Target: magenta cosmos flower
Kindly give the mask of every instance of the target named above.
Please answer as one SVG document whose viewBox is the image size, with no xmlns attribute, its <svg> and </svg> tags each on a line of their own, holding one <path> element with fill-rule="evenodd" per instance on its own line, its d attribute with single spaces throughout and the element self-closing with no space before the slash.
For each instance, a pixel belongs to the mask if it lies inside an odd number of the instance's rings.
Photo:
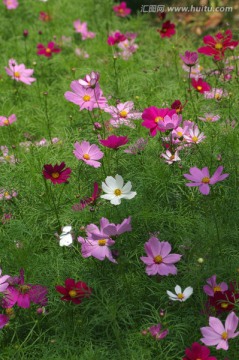
<svg viewBox="0 0 239 360">
<path fill-rule="evenodd" d="M 180 56 L 185 65 L 189 66 L 190 67 L 194 66 L 197 63 L 198 59 L 198 54 L 195 52 L 185 51 L 185 54 L 184 55 L 180 54 Z"/>
<path fill-rule="evenodd" d="M 8 288 L 9 284 L 7 281 L 10 277 L 9 275 L 5 275 L 1 276 L 2 274 L 2 269 L 0 269 L 0 293 L 4 292 L 7 288 Z"/>
<path fill-rule="evenodd" d="M 168 335 L 169 331 L 168 329 L 164 329 L 163 331 L 162 326 L 159 322 L 159 324 L 152 326 L 148 329 L 148 330 L 152 337 L 153 337 L 157 340 L 160 340 L 164 338 Z"/>
<path fill-rule="evenodd" d="M 124 219 L 122 223 L 118 224 L 110 223 L 109 220 L 105 218 L 101 218 L 100 223 L 100 228 L 94 224 L 91 224 L 87 225 L 86 229 L 86 233 L 88 237 L 94 240 L 99 240 L 103 238 L 111 238 L 117 236 L 126 232 L 132 231 L 131 222 L 131 217 L 127 217 L 129 218 Z"/>
<path fill-rule="evenodd" d="M 204 285 L 203 288 L 204 291 L 208 296 L 213 297 L 216 292 L 222 292 L 222 293 L 228 290 L 228 285 L 224 282 L 217 284 L 216 279 L 216 275 L 214 275 L 211 277 L 206 281 L 208 285 Z"/>
<path fill-rule="evenodd" d="M 187 348 L 185 351 L 185 355 L 187 355 L 182 359 L 185 360 L 217 360 L 217 358 L 213 356 L 210 356 L 210 350 L 205 346 L 200 345 L 200 344 L 196 342 L 192 344 L 191 348 Z"/>
<path fill-rule="evenodd" d="M 38 55 L 42 55 L 49 58 L 50 56 L 51 58 L 53 53 L 57 53 L 61 52 L 61 49 L 59 47 L 58 48 L 54 42 L 49 42 L 47 46 L 46 47 L 42 44 L 38 44 L 37 47 L 38 51 L 37 52 Z"/>
<path fill-rule="evenodd" d="M 232 35 L 233 37 L 231 30 L 227 30 L 224 34 L 220 33 L 216 34 L 214 39 L 212 36 L 208 35 L 203 38 L 204 44 L 207 46 L 202 47 L 197 50 L 198 52 L 208 56 L 214 56 L 215 61 L 216 60 L 222 60 L 224 57 L 225 51 L 228 49 L 233 49 L 238 46 L 239 41 L 236 41 L 232 40 Z"/>
<path fill-rule="evenodd" d="M 223 168 L 223 166 L 219 166 L 211 178 L 210 176 L 208 168 L 209 167 L 204 167 L 201 171 L 199 168 L 195 167 L 190 168 L 189 172 L 191 173 L 189 174 L 184 174 L 184 177 L 189 180 L 193 182 L 191 183 L 187 183 L 186 186 L 192 187 L 197 186 L 199 187 L 199 191 L 204 195 L 208 195 L 210 191 L 210 186 L 208 185 L 212 185 L 227 178 L 230 174 L 222 174 Z"/>
<path fill-rule="evenodd" d="M 112 33 L 111 33 L 107 40 L 108 45 L 112 46 L 117 44 L 121 42 L 126 40 L 127 39 L 125 35 L 121 33 L 119 32 L 121 31 L 116 31 Z"/>
<path fill-rule="evenodd" d="M 97 182 L 94 183 L 94 187 L 93 194 L 92 193 L 91 197 L 86 197 L 80 200 L 79 203 L 75 204 L 72 206 L 72 210 L 77 211 L 81 211 L 86 207 L 89 205 L 94 206 L 96 205 L 96 202 L 99 197 L 101 193 L 101 189 L 99 189 L 99 186 Z"/>
<path fill-rule="evenodd" d="M 9 321 L 9 317 L 8 316 L 4 314 L 0 314 L 0 329 L 1 329 L 6 325 L 7 325 Z"/>
<path fill-rule="evenodd" d="M 217 345 L 216 348 L 217 350 L 221 349 L 226 350 L 228 350 L 229 346 L 228 344 L 228 340 L 236 337 L 239 335 L 239 331 L 235 332 L 237 328 L 239 319 L 238 318 L 234 312 L 231 312 L 227 317 L 225 322 L 225 326 L 223 326 L 222 322 L 218 319 L 214 317 L 209 317 L 209 327 L 203 327 L 200 329 L 203 336 L 204 337 L 200 339 L 205 345 L 209 346 L 213 346 Z"/>
<path fill-rule="evenodd" d="M 158 108 L 153 106 L 148 108 L 147 108 L 143 111 L 142 118 L 143 120 L 142 125 L 150 130 L 150 134 L 151 136 L 155 136 L 156 135 L 158 131 L 165 131 L 169 129 L 167 128 L 173 129 L 179 126 L 179 125 L 181 121 L 181 117 L 178 117 L 176 113 L 176 110 L 167 108 Z M 174 116 L 175 114 L 177 117 Z"/>
<path fill-rule="evenodd" d="M 203 81 L 202 78 L 199 78 L 197 81 L 194 77 L 191 81 L 192 86 L 196 89 L 197 92 L 202 93 L 207 92 L 205 91 L 210 91 L 211 87 L 210 86 L 207 82 Z"/>
<path fill-rule="evenodd" d="M 75 149 L 73 152 L 77 159 L 83 161 L 87 164 L 96 168 L 100 167 L 101 163 L 97 160 L 100 160 L 104 155 L 97 145 L 93 144 L 92 145 L 87 141 L 82 141 L 81 143 L 77 142 L 74 145 Z"/>
<path fill-rule="evenodd" d="M 176 32 L 175 28 L 175 24 L 171 23 L 169 20 L 167 21 L 162 24 L 162 28 L 157 30 L 157 32 L 159 32 L 161 38 L 167 37 L 169 38 L 173 36 Z"/>
<path fill-rule="evenodd" d="M 53 166 L 50 164 L 48 164 L 44 165 L 44 168 L 42 173 L 45 178 L 45 179 L 49 179 L 53 184 L 57 184 L 66 183 L 72 171 L 70 168 L 63 169 L 65 168 L 65 164 L 63 161 L 60 165 L 56 164 Z"/>
<path fill-rule="evenodd" d="M 127 136 L 122 136 L 110 135 L 107 139 L 103 140 L 99 140 L 99 142 L 104 146 L 113 149 L 117 150 L 120 149 L 118 148 L 127 144 L 129 140 Z"/>
<path fill-rule="evenodd" d="M 93 38 L 97 35 L 93 32 L 88 31 L 87 24 L 86 22 L 82 22 L 78 19 L 79 20 L 74 21 L 74 23 L 73 23 L 76 33 L 80 33 L 82 37 L 82 40 L 85 40 L 91 38 Z"/>
<path fill-rule="evenodd" d="M 15 122 L 17 119 L 16 115 L 14 114 L 10 115 L 9 117 L 1 116 L 0 117 L 0 126 L 8 126 Z"/>
<path fill-rule="evenodd" d="M 74 281 L 76 280 L 69 278 L 65 280 L 65 287 L 58 284 L 55 288 L 59 293 L 63 295 L 63 297 L 61 297 L 61 300 L 66 301 L 70 301 L 76 304 L 80 304 L 84 298 L 88 298 L 91 294 L 92 293 L 92 289 L 85 283 L 81 281 L 76 282 Z"/>
<path fill-rule="evenodd" d="M 76 80 L 72 82 L 70 86 L 73 91 L 74 92 L 67 91 L 64 95 L 65 99 L 79 106 L 81 110 L 86 109 L 92 112 L 93 108 L 99 108 L 103 109 L 106 105 L 107 101 L 106 100 L 103 96 L 103 92 L 100 88 L 99 84 L 96 84 L 95 88 L 87 88 L 87 89 L 79 83 L 80 82 Z"/>
<path fill-rule="evenodd" d="M 34 70 L 32 69 L 26 69 L 25 65 L 23 64 L 18 65 L 16 61 L 14 59 L 10 59 L 9 62 L 9 68 L 5 67 L 6 73 L 10 76 L 11 76 L 13 80 L 22 82 L 28 85 L 31 85 L 32 82 L 36 81 L 36 79 L 30 76 L 33 74 Z"/>
<path fill-rule="evenodd" d="M 170 254 L 171 250 L 171 245 L 167 242 L 160 242 L 158 238 L 153 237 L 148 240 L 145 244 L 145 251 L 148 257 L 143 257 L 139 258 L 146 264 L 146 273 L 149 275 L 154 275 L 158 274 L 163 276 L 167 276 L 170 274 L 177 275 L 177 269 L 174 264 L 180 260 L 182 255 L 176 254 Z"/>
<path fill-rule="evenodd" d="M 116 16 L 122 17 L 126 17 L 126 16 L 130 15 L 131 11 L 131 9 L 129 8 L 127 8 L 127 3 L 125 2 L 121 2 L 119 5 L 113 6 L 113 11 L 114 11 Z"/>
<path fill-rule="evenodd" d="M 3 4 L 5 5 L 8 10 L 12 10 L 17 8 L 18 6 L 19 5 L 17 0 L 3 0 Z"/>
</svg>

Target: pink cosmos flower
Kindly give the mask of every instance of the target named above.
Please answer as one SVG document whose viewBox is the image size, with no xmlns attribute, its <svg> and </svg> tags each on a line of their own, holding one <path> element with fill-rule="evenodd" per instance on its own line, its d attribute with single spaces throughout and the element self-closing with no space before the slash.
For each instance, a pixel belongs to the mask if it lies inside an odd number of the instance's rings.
<svg viewBox="0 0 239 360">
<path fill-rule="evenodd" d="M 138 48 L 138 46 L 139 45 L 135 44 L 135 40 L 130 40 L 126 39 L 118 44 L 118 48 L 122 51 L 117 53 L 117 55 L 121 57 L 125 60 L 128 60 L 132 55 L 132 54 L 136 52 Z"/>
<path fill-rule="evenodd" d="M 0 117 L 0 126 L 8 126 L 17 120 L 17 118 L 15 114 L 10 115 L 9 117 L 1 116 Z"/>
<path fill-rule="evenodd" d="M 145 251 L 148 257 L 143 257 L 139 258 L 146 264 L 146 273 L 149 275 L 154 275 L 158 274 L 163 276 L 167 276 L 170 274 L 177 275 L 177 269 L 174 264 L 180 260 L 182 255 L 176 254 L 170 254 L 171 250 L 171 245 L 167 242 L 160 242 L 157 237 L 153 237 L 148 240 L 145 244 Z"/>
<path fill-rule="evenodd" d="M 8 324 L 9 320 L 9 317 L 8 316 L 4 314 L 0 314 L 0 329 L 1 329 Z"/>
<path fill-rule="evenodd" d="M 134 111 L 133 112 L 134 104 L 131 100 L 126 102 L 117 104 L 116 107 L 112 106 L 105 106 L 104 111 L 109 113 L 112 117 L 111 121 L 110 119 L 110 124 L 114 127 L 118 127 L 122 125 L 128 126 L 134 128 L 134 123 L 133 125 L 132 120 L 136 119 L 140 119 L 142 115 L 142 113 Z"/>
<path fill-rule="evenodd" d="M 204 291 L 208 296 L 213 297 L 216 292 L 222 292 L 222 293 L 228 290 L 228 285 L 224 282 L 217 284 L 216 281 L 216 275 L 213 275 L 213 276 L 206 280 L 208 285 L 204 285 L 203 288 Z"/>
<path fill-rule="evenodd" d="M 215 122 L 219 120 L 220 118 L 220 116 L 218 115 L 214 115 L 211 113 L 207 113 L 206 112 L 205 117 L 199 117 L 197 118 L 205 122 Z"/>
<path fill-rule="evenodd" d="M 0 157 L 0 163 L 9 163 L 14 164 L 18 161 L 17 160 L 14 155 L 9 155 L 9 151 L 7 146 L 1 146 L 0 149 L 2 152 L 3 156 Z"/>
<path fill-rule="evenodd" d="M 78 236 L 78 240 L 82 245 L 81 249 L 82 255 L 85 258 L 92 256 L 96 258 L 101 261 L 102 261 L 106 258 L 108 258 L 111 262 L 116 263 L 118 262 L 113 258 L 113 257 L 112 253 L 109 247 L 113 245 L 116 242 L 109 238 L 104 238 L 97 240 L 93 240 L 89 238 L 83 239 L 85 238 L 79 237 Z"/>
<path fill-rule="evenodd" d="M 157 30 L 157 32 L 159 32 L 161 38 L 167 37 L 169 38 L 173 36 L 176 32 L 175 28 L 175 24 L 171 23 L 169 19 L 168 21 L 167 21 L 162 24 L 162 28 Z"/>
<path fill-rule="evenodd" d="M 120 149 L 118 148 L 127 144 L 129 140 L 127 136 L 122 136 L 110 135 L 107 139 L 103 140 L 99 140 L 99 142 L 104 146 L 113 149 L 117 150 Z"/>
<path fill-rule="evenodd" d="M 147 145 L 148 144 L 148 140 L 143 138 L 139 138 L 134 144 L 130 145 L 128 149 L 124 150 L 124 152 L 129 154 L 136 155 L 142 153 Z"/>
<path fill-rule="evenodd" d="M 10 192 L 5 189 L 1 188 L 0 191 L 0 200 L 9 200 L 15 197 L 17 197 L 17 195 L 18 195 L 16 191 L 14 191 L 14 190 Z"/>
<path fill-rule="evenodd" d="M 79 84 L 83 86 L 85 89 L 92 88 L 94 89 L 96 85 L 99 81 L 100 77 L 100 74 L 97 72 L 92 71 L 91 73 L 86 75 L 84 79 L 80 79 L 78 80 Z"/>
<path fill-rule="evenodd" d="M 119 32 L 121 31 L 116 30 L 115 32 L 111 33 L 107 40 L 108 45 L 112 46 L 126 40 L 127 39 L 125 35 L 121 33 Z"/>
<path fill-rule="evenodd" d="M 72 210 L 77 211 L 82 211 L 86 206 L 91 205 L 93 206 L 96 205 L 96 202 L 99 197 L 101 193 L 101 189 L 99 189 L 99 186 L 97 182 L 94 183 L 94 188 L 93 193 L 91 197 L 88 197 L 81 199 L 79 203 L 75 204 L 72 206 Z"/>
<path fill-rule="evenodd" d="M 218 319 L 214 317 L 209 317 L 209 327 L 203 327 L 200 329 L 203 336 L 204 337 L 200 339 L 205 345 L 209 346 L 213 346 L 217 345 L 216 348 L 217 350 L 221 349 L 226 350 L 228 350 L 229 346 L 228 344 L 228 340 L 236 337 L 239 335 L 239 331 L 235 332 L 237 328 L 239 319 L 238 318 L 234 312 L 231 312 L 227 317 L 225 322 L 225 326 L 223 326 L 222 322 Z"/>
<path fill-rule="evenodd" d="M 131 9 L 129 8 L 127 8 L 127 3 L 125 2 L 121 2 L 119 5 L 113 6 L 113 11 L 114 11 L 116 16 L 122 17 L 126 17 L 126 16 L 130 15 L 131 11 Z"/>
<path fill-rule="evenodd" d="M 228 96 L 228 92 L 222 89 L 214 88 L 213 87 L 211 91 L 208 91 L 204 92 L 204 97 L 207 99 L 214 99 L 218 101 L 222 99 L 222 97 L 226 97 Z"/>
<path fill-rule="evenodd" d="M 77 159 L 83 161 L 87 164 L 96 168 L 100 167 L 101 163 L 96 160 L 100 160 L 104 155 L 97 145 L 93 144 L 92 145 L 87 141 L 82 141 L 81 143 L 77 142 L 74 145 L 75 149 L 73 152 Z"/>
<path fill-rule="evenodd" d="M 42 44 L 38 44 L 37 47 L 38 51 L 37 52 L 38 55 L 42 55 L 49 58 L 53 56 L 52 55 L 53 53 L 57 53 L 61 52 L 61 49 L 53 42 L 49 42 L 47 46 L 46 47 Z"/>
<path fill-rule="evenodd" d="M 10 277 L 11 276 L 7 275 L 1 276 L 2 274 L 2 269 L 0 269 L 0 294 L 1 293 L 3 292 L 8 288 L 9 284 L 10 283 L 6 282 Z"/>
<path fill-rule="evenodd" d="M 12 10 L 17 8 L 19 5 L 17 0 L 3 0 L 3 4 L 5 5 L 8 10 Z"/>
<path fill-rule="evenodd" d="M 181 160 L 178 154 L 178 151 L 175 151 L 175 153 L 171 153 L 168 149 L 166 152 L 166 154 L 161 154 L 161 158 L 162 157 L 167 160 L 165 162 L 169 164 L 169 165 Z"/>
<path fill-rule="evenodd" d="M 120 224 L 116 224 L 110 223 L 108 219 L 104 218 L 101 218 L 100 223 L 100 228 L 99 228 L 94 224 L 87 225 L 86 230 L 86 231 L 88 238 L 90 238 L 94 240 L 98 240 L 104 238 L 111 238 L 117 236 L 124 233 L 124 232 L 128 232 L 132 231 L 131 222 L 131 217 L 127 217 L 129 218 L 124 219 L 122 223 Z"/>
<path fill-rule="evenodd" d="M 49 13 L 41 11 L 39 14 L 39 20 L 44 22 L 48 22 L 52 20 L 52 19 Z"/>
<path fill-rule="evenodd" d="M 230 174 L 222 174 L 223 168 L 223 166 L 219 166 L 211 178 L 209 172 L 208 167 L 204 167 L 201 171 L 199 168 L 195 167 L 190 168 L 189 172 L 191 173 L 189 174 L 184 174 L 184 177 L 189 180 L 193 182 L 187 183 L 186 186 L 193 187 L 197 186 L 199 187 L 199 191 L 204 195 L 208 195 L 210 191 L 210 186 L 208 185 L 212 185 L 227 178 Z"/>
<path fill-rule="evenodd" d="M 79 57 L 85 58 L 85 59 L 89 58 L 89 55 L 85 50 L 78 48 L 75 49 L 75 54 Z"/>
<path fill-rule="evenodd" d="M 166 131 L 168 124 L 170 129 L 178 127 L 180 122 L 181 122 L 181 117 L 179 118 L 176 113 L 176 110 L 167 108 L 162 108 L 160 109 L 156 107 L 152 106 L 153 107 L 146 108 L 143 112 L 142 117 L 143 121 L 142 126 L 146 127 L 146 128 L 150 129 L 150 133 L 151 137 L 156 135 L 158 131 Z M 177 116 L 173 118 L 174 114 L 175 115 Z M 167 115 L 167 120 L 166 118 Z"/>
<path fill-rule="evenodd" d="M 189 66 L 190 67 L 194 66 L 197 63 L 198 59 L 198 54 L 195 52 L 186 51 L 184 55 L 179 54 L 181 55 L 180 56 L 185 65 Z"/>
<path fill-rule="evenodd" d="M 14 59 L 10 59 L 9 62 L 9 68 L 5 67 L 5 70 L 8 75 L 12 77 L 13 80 L 22 82 L 28 85 L 31 85 L 32 82 L 36 81 L 36 79 L 30 76 L 33 74 L 34 70 L 32 69 L 26 69 L 25 65 L 23 64 L 18 65 L 16 61 Z"/>
<path fill-rule="evenodd" d="M 191 78 L 195 78 L 193 79 L 198 80 L 199 78 L 203 78 L 204 77 L 203 74 L 201 74 L 202 67 L 198 64 L 194 65 L 196 66 L 189 67 L 184 64 L 182 66 L 183 70 L 184 70 L 189 73 L 190 77 Z"/>
<path fill-rule="evenodd" d="M 148 329 L 148 330 L 152 337 L 153 337 L 157 340 L 160 340 L 164 338 L 168 335 L 169 331 L 168 329 L 163 330 L 162 327 L 162 326 L 159 322 L 159 324 L 152 326 Z"/>
<path fill-rule="evenodd" d="M 82 37 L 82 40 L 85 40 L 91 38 L 93 38 L 97 35 L 93 32 L 88 31 L 87 24 L 86 22 L 80 23 L 82 22 L 78 19 L 79 20 L 74 21 L 74 23 L 73 23 L 76 33 L 80 33 Z"/>
<path fill-rule="evenodd" d="M 203 93 L 207 91 L 210 91 L 211 88 L 210 85 L 206 82 L 201 79 L 203 78 L 199 78 L 197 81 L 194 77 L 191 82 L 192 86 L 200 93 Z"/>
<path fill-rule="evenodd" d="M 203 141 L 206 137 L 203 132 L 201 134 L 197 125 L 194 125 L 194 127 L 188 130 L 188 134 L 183 135 L 183 136 L 187 143 L 192 143 L 197 144 Z"/>
<path fill-rule="evenodd" d="M 207 347 L 203 346 L 196 342 L 192 344 L 191 348 L 187 348 L 185 351 L 185 355 L 187 355 L 182 359 L 185 360 L 217 360 L 217 358 L 213 356 L 210 356 L 210 351 Z"/>
<path fill-rule="evenodd" d="M 204 44 L 206 44 L 206 46 L 202 47 L 197 50 L 198 52 L 208 56 L 214 56 L 215 61 L 216 60 L 221 60 L 224 58 L 225 52 L 228 49 L 233 49 L 238 46 L 239 41 L 233 41 L 232 39 L 232 35 L 233 37 L 231 30 L 226 30 L 225 34 L 220 33 L 216 34 L 214 39 L 212 36 L 208 35 L 203 38 Z"/>
<path fill-rule="evenodd" d="M 102 91 L 97 83 L 94 89 L 90 88 L 86 89 L 76 80 L 72 82 L 71 83 L 71 88 L 74 92 L 67 91 L 64 95 L 65 99 L 79 106 L 81 110 L 86 109 L 90 111 L 94 108 L 98 108 L 102 109 L 106 106 L 107 102 L 105 97 L 104 99 Z"/>
</svg>

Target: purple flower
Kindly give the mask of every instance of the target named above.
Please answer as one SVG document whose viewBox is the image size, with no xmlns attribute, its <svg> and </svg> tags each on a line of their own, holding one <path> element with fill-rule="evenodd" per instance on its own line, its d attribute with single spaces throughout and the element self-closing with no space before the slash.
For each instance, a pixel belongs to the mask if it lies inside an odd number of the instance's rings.
<svg viewBox="0 0 239 360">
<path fill-rule="evenodd" d="M 2 270 L 0 269 L 0 293 L 5 291 L 8 288 L 9 284 L 7 281 L 10 277 L 11 276 L 7 275 L 1 276 L 2 274 Z"/>
<path fill-rule="evenodd" d="M 180 56 L 185 65 L 189 66 L 190 67 L 194 66 L 197 62 L 198 60 L 198 54 L 195 52 L 185 51 L 185 54 L 183 55 L 180 54 Z"/>
<path fill-rule="evenodd" d="M 148 329 L 149 332 L 152 336 L 153 337 L 157 340 L 163 339 L 164 338 L 168 335 L 169 331 L 168 329 L 163 330 L 162 327 L 162 326 L 159 322 L 159 324 L 152 326 Z"/>
<path fill-rule="evenodd" d="M 0 314 L 0 329 L 2 329 L 6 324 L 7 326 L 8 321 L 9 323 L 9 318 L 8 316 L 4 314 Z"/>
<path fill-rule="evenodd" d="M 216 275 L 213 275 L 213 276 L 206 280 L 208 285 L 204 285 L 203 288 L 204 291 L 208 296 L 213 297 L 214 297 L 215 293 L 218 292 L 222 292 L 222 293 L 228 290 L 228 285 L 224 282 L 217 284 L 216 279 Z"/>
</svg>

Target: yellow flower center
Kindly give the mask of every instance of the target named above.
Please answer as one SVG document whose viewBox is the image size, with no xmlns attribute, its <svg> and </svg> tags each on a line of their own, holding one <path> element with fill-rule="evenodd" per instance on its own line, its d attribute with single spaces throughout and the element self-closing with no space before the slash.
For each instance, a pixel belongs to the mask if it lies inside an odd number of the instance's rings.
<svg viewBox="0 0 239 360">
<path fill-rule="evenodd" d="M 207 117 L 206 120 L 207 121 L 209 122 L 212 121 L 212 117 Z"/>
<path fill-rule="evenodd" d="M 5 124 L 3 125 L 9 125 L 9 120 L 7 119 L 5 119 L 3 123 Z"/>
<path fill-rule="evenodd" d="M 60 174 L 57 172 L 53 172 L 52 175 L 53 178 L 55 179 L 59 178 Z"/>
<path fill-rule="evenodd" d="M 157 265 L 158 264 L 162 263 L 163 259 L 161 255 L 158 255 L 154 257 L 154 261 Z"/>
<path fill-rule="evenodd" d="M 116 189 L 114 192 L 114 193 L 116 196 L 120 196 L 122 193 L 123 192 L 119 189 Z"/>
<path fill-rule="evenodd" d="M 124 13 L 124 9 L 121 8 L 117 11 L 120 13 Z"/>
<path fill-rule="evenodd" d="M 14 309 L 12 308 L 6 308 L 5 311 L 6 315 L 10 316 L 14 314 Z"/>
<path fill-rule="evenodd" d="M 197 90 L 200 91 L 202 90 L 202 86 L 197 86 Z"/>
<path fill-rule="evenodd" d="M 77 295 L 77 291 L 75 290 L 71 290 L 69 291 L 69 295 L 71 298 L 75 298 Z"/>
<path fill-rule="evenodd" d="M 88 95 L 84 95 L 83 98 L 84 101 L 86 102 L 90 101 L 91 97 Z"/>
<path fill-rule="evenodd" d="M 210 182 L 210 178 L 209 177 L 205 177 L 202 179 L 202 183 L 207 184 Z M 220 289 L 219 291 L 221 291 Z"/>
<path fill-rule="evenodd" d="M 12 160 L 11 159 L 11 156 L 7 155 L 3 157 L 5 158 L 4 159 L 8 161 Z"/>
<path fill-rule="evenodd" d="M 170 160 L 174 160 L 175 159 L 175 155 L 171 155 Z"/>
<path fill-rule="evenodd" d="M 180 138 L 181 137 L 183 136 L 183 133 L 180 131 L 178 131 L 177 134 Z"/>
<path fill-rule="evenodd" d="M 165 120 L 164 119 L 164 118 L 159 116 L 157 117 L 156 117 L 154 121 L 156 122 L 154 123 L 159 123 L 157 122 Z"/>
<path fill-rule="evenodd" d="M 46 53 L 50 54 L 52 52 L 50 48 L 46 48 Z"/>
<path fill-rule="evenodd" d="M 217 287 L 216 285 L 213 289 L 214 293 L 217 292 L 221 292 L 221 287 L 217 285 Z M 205 178 L 204 177 L 204 179 L 205 179 Z"/>
<path fill-rule="evenodd" d="M 4 193 L 5 198 L 6 197 L 10 195 L 8 191 L 7 191 L 5 192 Z"/>
<path fill-rule="evenodd" d="M 221 50 L 223 47 L 224 46 L 220 43 L 216 43 L 215 46 L 216 51 L 217 50 Z"/>
<path fill-rule="evenodd" d="M 126 112 L 128 111 L 122 110 L 119 114 L 121 117 L 126 118 L 128 113 Z"/>
<path fill-rule="evenodd" d="M 214 96 L 216 100 L 220 100 L 221 99 L 221 95 L 217 93 L 218 94 L 214 94 L 216 95 Z"/>
<path fill-rule="evenodd" d="M 21 76 L 19 72 L 14 72 L 14 77 L 16 78 L 20 78 L 20 76 Z"/>
<path fill-rule="evenodd" d="M 184 294 L 182 293 L 180 293 L 177 295 L 178 299 L 183 299 L 184 298 Z"/>
<path fill-rule="evenodd" d="M 106 239 L 101 239 L 99 240 L 98 241 L 98 245 L 101 246 L 105 246 L 106 244 Z"/>
<path fill-rule="evenodd" d="M 227 332 L 223 332 L 221 336 L 223 340 L 227 340 L 228 336 Z"/>
<path fill-rule="evenodd" d="M 89 154 L 84 154 L 83 157 L 85 160 L 90 160 L 90 158 Z"/>
<path fill-rule="evenodd" d="M 192 139 L 193 142 L 197 142 L 198 141 L 198 137 L 197 136 L 193 136 Z"/>
<path fill-rule="evenodd" d="M 229 304 L 227 303 L 221 303 L 221 308 L 226 309 L 228 308 Z"/>
<path fill-rule="evenodd" d="M 24 294 L 28 292 L 31 288 L 30 286 L 26 285 L 20 285 L 19 288 L 20 291 L 22 291 L 20 292 Z"/>
</svg>

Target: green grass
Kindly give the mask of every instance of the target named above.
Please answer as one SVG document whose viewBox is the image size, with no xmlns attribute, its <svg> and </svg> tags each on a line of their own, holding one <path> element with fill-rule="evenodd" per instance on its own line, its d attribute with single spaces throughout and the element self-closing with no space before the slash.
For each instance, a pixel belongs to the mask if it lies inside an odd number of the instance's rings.
<svg viewBox="0 0 239 360">
<path fill-rule="evenodd" d="M 72 212 L 71 206 L 84 196 L 90 196 L 94 181 L 101 182 L 106 178 L 102 168 L 96 169 L 82 165 L 78 177 L 78 162 L 72 153 L 74 142 L 85 140 L 98 143 L 96 132 L 92 131 L 92 125 L 87 111 L 79 112 L 77 106 L 66 101 L 63 94 L 70 89 L 70 83 L 93 70 L 101 72 L 100 84 L 105 96 L 113 96 L 108 102 L 114 106 L 116 98 L 123 102 L 133 100 L 137 110 L 142 111 L 148 106 L 167 107 L 177 98 L 184 102 L 188 98 L 186 73 L 182 70 L 179 55 L 187 49 L 194 51 L 203 44 L 201 39 L 175 20 L 178 33 L 170 39 L 161 39 L 156 31 L 160 25 L 147 15 L 138 14 L 128 19 L 118 19 L 111 11 L 112 1 L 80 1 L 52 0 L 45 4 L 38 1 L 20 1 L 19 9 L 7 11 L 0 4 L 0 38 L 2 53 L 0 64 L 0 89 L 1 115 L 17 114 L 17 122 L 10 127 L 0 128 L 0 145 L 7 145 L 20 161 L 17 165 L 1 164 L 0 186 L 6 188 L 15 188 L 19 194 L 14 203 L 1 203 L 1 211 L 13 213 L 13 219 L 0 227 L 0 264 L 4 274 L 17 275 L 20 268 L 24 268 L 28 282 L 41 284 L 49 287 L 49 303 L 46 315 L 37 315 L 34 309 L 16 309 L 14 319 L 0 333 L 1 358 L 5 360 L 47 360 L 79 359 L 84 360 L 118 359 L 129 360 L 181 360 L 184 354 L 184 349 L 201 338 L 200 327 L 209 325 L 207 315 L 203 313 L 207 299 L 201 288 L 212 274 L 217 274 L 219 281 L 238 281 L 239 256 L 238 251 L 238 166 L 239 162 L 238 127 L 232 128 L 225 121 L 238 118 L 238 77 L 234 75 L 232 81 L 216 85 L 218 79 L 211 77 L 206 80 L 214 87 L 224 87 L 231 96 L 218 102 L 193 94 L 197 117 L 207 112 L 214 112 L 222 117 L 217 123 L 197 123 L 208 138 L 197 147 L 180 152 L 182 168 L 177 165 L 167 166 L 159 156 L 164 150 L 157 138 L 150 138 L 145 152 L 140 156 L 131 156 L 119 150 L 119 168 L 110 152 L 106 166 L 107 175 L 115 176 L 118 171 L 126 181 L 131 180 L 137 195 L 132 201 L 124 201 L 118 208 L 101 199 L 96 211 Z M 107 260 L 101 262 L 93 258 L 83 259 L 77 241 L 72 248 L 60 248 L 54 234 L 58 227 L 52 206 L 47 196 L 42 175 L 42 165 L 63 161 L 73 169 L 69 184 L 65 186 L 59 207 L 61 225 L 72 224 L 76 237 L 85 233 L 79 228 L 91 223 L 98 224 L 102 216 L 118 224 L 131 215 L 133 232 L 121 235 L 116 244 L 120 254 L 117 266 Z M 159 232 L 159 239 L 172 243 L 173 251 L 184 255 L 177 266 L 179 275 L 160 278 L 147 276 L 140 257 L 145 255 L 144 244 L 153 232 Z M 193 166 L 201 167 L 208 166 L 212 173 L 221 163 L 230 176 L 226 181 L 215 185 L 210 196 L 206 197 L 200 194 L 197 189 L 187 188 L 183 175 Z M 128 61 L 116 59 L 119 88 L 117 95 L 112 52 L 106 41 L 108 30 L 137 32 L 139 49 Z M 67 277 L 84 281 L 94 290 L 91 298 L 76 306 L 61 301 L 54 285 L 63 284 Z M 6 74 L 4 69 L 11 57 L 33 69 L 37 82 L 30 86 L 14 83 Z M 55 35 L 58 39 L 63 35 L 72 37 L 71 47 L 63 46 L 62 51 L 50 60 L 36 55 L 36 43 L 47 44 Z M 45 110 L 47 100 L 52 136 L 60 138 L 62 143 L 45 147 L 32 147 L 27 152 L 18 144 L 26 140 L 24 134 L 29 133 L 36 142 L 44 137 L 49 140 Z M 166 290 L 172 290 L 176 284 L 194 287 L 194 295 L 183 304 L 169 302 Z M 73 21 L 79 18 L 88 22 L 88 29 L 97 33 L 97 38 L 83 42 L 74 34 Z M 160 341 L 140 335 L 142 330 L 159 322 L 169 329 L 169 335 Z M 128 135 L 132 143 L 139 137 L 148 137 L 148 133 L 139 120 L 135 129 L 123 127 L 113 132 L 119 135 Z M 238 357 L 238 339 L 230 340 L 229 352 L 211 351 L 220 360 L 227 356 L 234 360 Z M 190 100 L 183 111 L 183 120 L 197 120 Z M 43 24 L 38 18 L 38 12 L 50 11 L 53 21 Z M 74 52 L 75 47 L 83 48 L 90 54 L 90 59 L 79 59 Z M 215 67 L 211 59 L 201 55 L 200 64 L 206 69 Z M 26 40 L 27 58 L 22 33 L 24 29 L 29 29 L 29 36 Z M 159 314 L 161 308 L 167 313 L 162 319 Z M 53 187 L 57 195 L 63 185 Z M 217 161 L 217 154 L 222 154 L 222 162 Z M 197 262 L 201 256 L 204 260 L 203 265 Z M 104 120 L 110 117 L 103 112 Z M 218 240 L 215 218 L 219 233 Z M 44 34 L 38 35 L 40 29 Z"/>
</svg>

